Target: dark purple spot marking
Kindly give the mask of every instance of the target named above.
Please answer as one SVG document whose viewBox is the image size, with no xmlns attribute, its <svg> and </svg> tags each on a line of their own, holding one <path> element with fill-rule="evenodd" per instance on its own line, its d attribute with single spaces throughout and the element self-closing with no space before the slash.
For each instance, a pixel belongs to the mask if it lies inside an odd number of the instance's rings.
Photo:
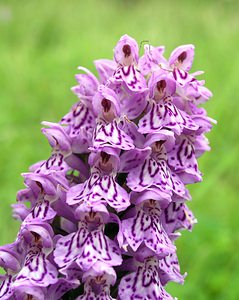
<svg viewBox="0 0 239 300">
<path fill-rule="evenodd" d="M 122 49 L 123 53 L 124 53 L 125 57 L 129 57 L 131 54 L 131 49 L 130 45 L 126 44 L 125 44 Z"/>
<path fill-rule="evenodd" d="M 183 51 L 178 57 L 178 62 L 180 63 L 184 63 L 182 62 L 186 59 L 187 55 L 186 51 Z"/>
</svg>

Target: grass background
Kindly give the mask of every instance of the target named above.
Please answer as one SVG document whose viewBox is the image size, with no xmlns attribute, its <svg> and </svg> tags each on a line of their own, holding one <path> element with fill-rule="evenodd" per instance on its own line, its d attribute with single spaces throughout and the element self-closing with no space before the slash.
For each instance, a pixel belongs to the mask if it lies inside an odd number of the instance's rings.
<svg viewBox="0 0 239 300">
<path fill-rule="evenodd" d="M 239 104 L 239 50 L 239 1 L 233 1 L 125 1 L 121 0 L 86 1 L 36 0 L 6 1 L 0 0 L 0 167 L 0 245 L 14 241 L 19 224 L 11 218 L 10 204 L 15 202 L 16 191 L 24 186 L 20 173 L 27 171 L 29 165 L 50 155 L 50 148 L 44 136 L 40 132 L 40 121 L 45 120 L 56 122 L 65 114 L 77 99 L 69 90 L 75 83 L 74 76 L 77 65 L 83 65 L 94 71 L 92 60 L 99 58 L 112 58 L 112 49 L 121 35 L 127 33 L 140 41 L 147 40 L 153 45 L 166 45 L 167 56 L 179 44 L 193 43 L 196 47 L 196 55 L 193 70 L 204 69 L 207 86 L 213 91 L 214 97 L 206 106 L 210 116 L 218 120 L 218 124 L 209 135 L 212 151 L 204 155 L 200 160 L 200 169 L 205 174 L 203 182 L 190 188 L 194 200 L 189 204 L 199 221 L 192 233 L 183 232 L 183 236 L 177 243 L 182 272 L 189 272 L 184 286 L 179 286 L 173 283 L 168 286 L 168 291 L 182 300 L 216 299 L 218 300 L 239 299 L 239 216 L 238 191 L 239 185 L 238 164 L 239 144 Z"/>
</svg>

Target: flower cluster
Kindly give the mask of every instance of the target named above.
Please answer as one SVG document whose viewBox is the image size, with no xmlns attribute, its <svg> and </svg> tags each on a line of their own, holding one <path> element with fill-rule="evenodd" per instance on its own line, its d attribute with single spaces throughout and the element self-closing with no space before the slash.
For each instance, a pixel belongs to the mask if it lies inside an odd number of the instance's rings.
<svg viewBox="0 0 239 300">
<path fill-rule="evenodd" d="M 204 134 L 211 129 L 213 120 L 208 117 L 206 111 L 198 106 L 211 98 L 211 93 L 204 85 L 204 81 L 196 79 L 202 72 L 189 73 L 194 59 L 194 45 L 185 45 L 175 48 L 167 61 L 164 56 L 164 47 L 154 47 L 148 44 L 144 45 L 144 54 L 139 58 L 138 43 L 132 38 L 124 34 L 115 47 L 113 60 L 101 59 L 94 62 L 100 78 L 95 77 L 89 70 L 79 66 L 80 74 L 76 75 L 77 85 L 71 89 L 79 100 L 63 118 L 59 123 L 42 122 L 45 127 L 41 130 L 48 140 L 52 150 L 50 157 L 31 166 L 29 172 L 23 174 L 26 188 L 18 192 L 17 197 L 18 203 L 13 205 L 13 216 L 22 222 L 16 240 L 11 244 L 0 247 L 0 265 L 7 272 L 0 276 L 0 299 L 39 299 L 63 299 L 94 300 L 125 299 L 173 299 L 163 287 L 170 281 L 183 283 L 185 275 L 181 274 L 176 252 L 175 239 L 180 236 L 179 230 L 184 229 L 191 230 L 196 220 L 186 204 L 191 198 L 185 185 L 202 181 L 202 175 L 198 168 L 197 158 L 209 149 L 208 141 Z"/>
</svg>

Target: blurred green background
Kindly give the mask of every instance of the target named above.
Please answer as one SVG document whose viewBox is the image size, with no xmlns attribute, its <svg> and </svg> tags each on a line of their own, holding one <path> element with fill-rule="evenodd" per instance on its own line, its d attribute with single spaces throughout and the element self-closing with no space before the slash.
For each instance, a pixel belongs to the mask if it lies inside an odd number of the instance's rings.
<svg viewBox="0 0 239 300">
<path fill-rule="evenodd" d="M 77 100 L 70 90 L 71 86 L 75 85 L 74 75 L 77 71 L 77 65 L 83 65 L 94 72 L 93 59 L 112 57 L 112 49 L 121 35 L 128 33 L 139 41 L 147 40 L 153 45 L 166 45 L 166 56 L 179 44 L 193 43 L 196 47 L 196 55 L 193 70 L 205 70 L 206 86 L 214 92 L 214 97 L 206 105 L 209 115 L 217 120 L 218 124 L 208 136 L 211 143 L 212 150 L 200 159 L 200 169 L 205 174 L 203 182 L 190 188 L 194 200 L 189 205 L 194 212 L 199 222 L 192 233 L 183 232 L 182 236 L 177 243 L 182 272 L 189 272 L 184 287 L 171 283 L 166 289 L 181 300 L 218 299 L 216 300 L 239 299 L 239 199 L 238 195 L 239 181 L 239 158 L 239 118 L 239 1 L 112 1 L 62 1 L 58 0 L 38 1 L 4 1 L 0 0 L 0 178 L 0 245 L 14 241 L 19 224 L 11 218 L 10 204 L 15 202 L 15 196 L 18 189 L 23 188 L 23 181 L 19 173 L 27 171 L 29 165 L 37 161 L 49 157 L 50 147 L 40 132 L 42 120 L 57 122 Z"/>
</svg>

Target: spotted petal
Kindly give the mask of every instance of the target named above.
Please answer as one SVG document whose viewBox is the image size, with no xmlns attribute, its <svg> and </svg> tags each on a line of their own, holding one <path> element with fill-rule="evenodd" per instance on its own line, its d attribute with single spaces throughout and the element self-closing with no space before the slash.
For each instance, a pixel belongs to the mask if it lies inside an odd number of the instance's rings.
<svg viewBox="0 0 239 300">
<path fill-rule="evenodd" d="M 91 206 L 98 202 L 108 203 L 112 207 L 119 211 L 124 210 L 130 205 L 129 196 L 127 192 L 118 184 L 117 184 L 113 175 L 102 175 L 98 172 L 94 172 L 91 176 L 85 183 L 73 187 L 68 191 L 67 196 L 67 204 L 72 205 L 82 202 L 87 202 Z"/>
<path fill-rule="evenodd" d="M 81 102 L 79 102 L 74 105 L 69 113 L 62 118 L 61 122 L 62 124 L 71 125 L 71 129 L 69 133 L 70 136 L 72 137 L 76 135 L 77 135 L 77 130 L 79 130 L 82 126 L 89 125 L 94 125 L 94 116 L 92 111 L 85 105 Z"/>
<path fill-rule="evenodd" d="M 130 172 L 129 173 L 127 177 L 127 184 L 133 191 L 140 192 L 148 188 L 153 185 L 155 185 L 161 190 L 165 192 L 171 193 L 171 188 L 168 182 L 170 177 L 170 173 L 168 171 L 166 162 L 164 160 L 158 161 L 157 161 L 153 158 L 149 156 L 149 157 L 146 158 L 144 162 L 140 164 Z"/>
<path fill-rule="evenodd" d="M 27 278 L 33 285 L 45 287 L 49 285 L 49 284 L 53 284 L 57 282 L 57 277 L 58 273 L 56 267 L 51 264 L 47 259 L 45 254 L 41 252 L 39 248 L 37 247 L 31 247 L 29 250 L 25 260 L 24 266 L 18 274 L 14 283 L 14 286 L 21 286 L 21 285 Z"/>
<path fill-rule="evenodd" d="M 186 275 L 187 274 L 183 275 L 180 272 L 180 268 L 178 260 L 176 253 L 172 253 L 167 256 L 161 259 L 159 263 L 159 267 L 160 269 L 159 273 L 160 277 L 160 282 L 161 280 L 162 285 L 166 285 L 168 281 L 173 281 L 182 284 L 184 283 L 184 279 Z"/>
<path fill-rule="evenodd" d="M 31 211 L 25 220 L 25 222 L 26 222 L 38 219 L 42 221 L 51 221 L 56 216 L 56 212 L 51 208 L 49 201 L 48 201 L 42 200 L 44 201 L 39 201 Z"/>
<path fill-rule="evenodd" d="M 98 150 L 96 149 L 101 149 L 104 147 L 111 147 L 120 149 L 125 150 L 129 150 L 134 148 L 134 145 L 132 139 L 120 128 L 120 124 L 119 123 L 118 125 L 116 121 L 113 122 L 108 124 L 98 124 L 94 132 L 93 141 L 93 149 Z"/>
<path fill-rule="evenodd" d="M 0 275 L 0 298 L 1 300 L 5 300 L 10 299 L 10 298 L 13 294 L 12 285 L 12 277 L 11 275 L 7 275 L 3 276 Z"/>
<path fill-rule="evenodd" d="M 168 237 L 161 224 L 160 218 L 161 212 L 159 207 L 155 207 L 145 211 L 142 206 L 136 213 L 134 217 L 122 221 L 122 225 L 123 233 L 127 241 L 133 250 L 136 251 L 140 245 L 144 242 L 146 246 L 155 252 L 159 257 L 163 257 L 171 253 L 175 252 L 176 248 Z"/>
<path fill-rule="evenodd" d="M 190 200 L 191 198 L 188 190 L 186 189 L 184 184 L 180 178 L 177 174 L 171 171 L 170 172 L 170 185 L 173 192 L 176 196 L 177 198 L 174 199 L 185 199 Z"/>
<path fill-rule="evenodd" d="M 116 70 L 113 76 L 110 80 L 114 83 L 123 83 L 128 90 L 134 93 L 142 93 L 148 90 L 145 78 L 144 77 L 137 68 L 133 65 L 128 65 L 130 66 L 118 67 Z"/>
<path fill-rule="evenodd" d="M 142 263 L 138 265 L 137 271 L 123 277 L 120 283 L 119 288 L 119 292 L 118 294 L 119 300 L 130 299 L 135 299 L 144 300 L 148 299 L 157 300 L 174 300 L 164 289 L 161 284 L 158 272 L 158 260 L 155 258 L 149 258 Z"/>
<path fill-rule="evenodd" d="M 54 151 L 48 160 L 44 161 L 39 167 L 36 171 L 36 173 L 49 174 L 56 172 L 66 172 L 70 169 L 64 159 L 64 155 L 61 153 L 57 151 Z"/>
<path fill-rule="evenodd" d="M 185 88 L 184 87 L 187 85 L 192 83 L 197 80 L 191 75 L 187 72 L 183 70 L 178 68 L 174 68 L 173 72 L 172 73 L 172 77 L 176 82 L 177 86 Z"/>
<path fill-rule="evenodd" d="M 156 133 L 160 132 L 162 128 L 167 128 L 172 130 L 179 136 L 185 127 L 190 130 L 197 130 L 198 126 L 194 123 L 190 116 L 185 113 L 177 108 L 172 102 L 170 98 L 162 101 L 157 104 L 154 101 L 149 111 L 139 122 L 139 132 L 144 134 L 149 133 Z"/>
<path fill-rule="evenodd" d="M 193 137 L 186 135 L 181 135 L 176 141 L 176 143 L 172 150 L 168 154 L 168 163 L 177 173 L 181 173 L 180 178 L 184 179 L 183 182 L 185 183 L 189 183 L 201 181 L 201 174 L 199 170 L 198 169 L 198 165 L 195 153 L 194 142 L 194 137 Z M 182 170 L 185 174 L 186 172 L 187 177 L 182 175 Z"/>
<path fill-rule="evenodd" d="M 193 214 L 186 205 L 185 203 L 175 202 L 173 202 L 163 211 L 162 216 L 162 222 L 165 229 L 168 234 L 174 233 L 177 230 L 182 229 L 186 229 L 190 231 L 191 231 L 193 226 L 197 221 L 194 216 Z"/>
<path fill-rule="evenodd" d="M 58 240 L 54 254 L 55 261 L 61 268 L 71 264 L 74 260 L 83 272 L 89 269 L 98 261 L 103 262 L 110 266 L 120 265 L 122 261 L 121 254 L 117 244 L 104 235 L 103 231 L 99 230 L 95 230 L 90 232 L 82 224 L 82 227 L 76 232 L 63 237 Z"/>
<path fill-rule="evenodd" d="M 85 105 L 81 102 L 78 102 L 67 115 L 62 118 L 61 123 L 68 125 L 67 130 L 68 135 L 72 140 L 72 152 L 78 153 L 87 152 L 89 146 L 91 141 L 93 130 L 95 126 L 95 117 L 92 110 Z"/>
</svg>

